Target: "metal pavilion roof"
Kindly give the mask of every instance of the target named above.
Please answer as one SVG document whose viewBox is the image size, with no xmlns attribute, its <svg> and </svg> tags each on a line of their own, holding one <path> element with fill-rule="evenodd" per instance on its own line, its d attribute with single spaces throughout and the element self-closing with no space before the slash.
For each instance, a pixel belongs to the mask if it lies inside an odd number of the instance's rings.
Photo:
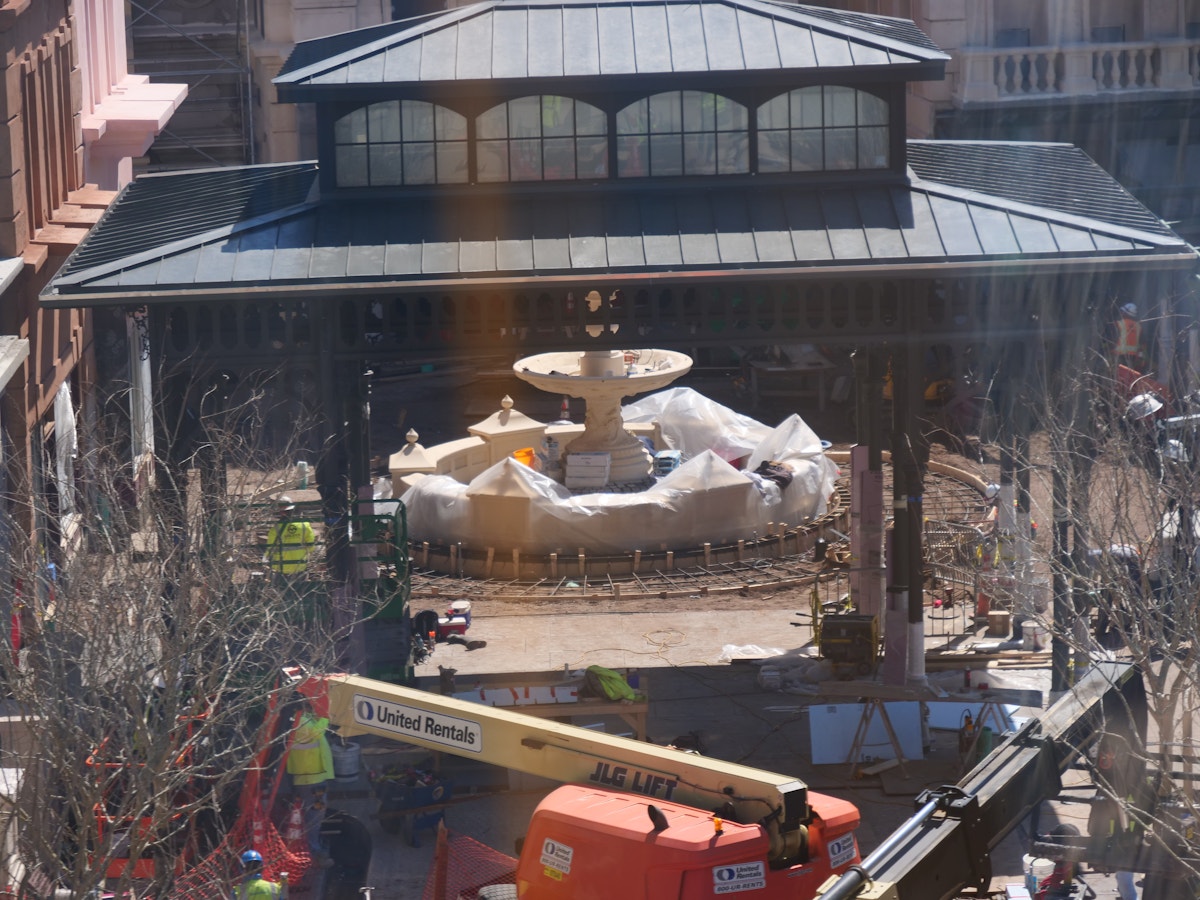
<svg viewBox="0 0 1200 900">
<path fill-rule="evenodd" d="M 557 184 L 552 192 L 428 193 L 413 197 L 352 200 L 316 198 L 317 170 L 315 162 L 145 176 L 127 187 L 43 292 L 42 301 L 52 306 L 167 301 L 189 294 L 212 295 L 256 289 L 283 289 L 291 295 L 420 289 L 422 285 L 527 284 L 557 277 L 635 281 L 640 277 L 831 277 L 876 266 L 882 274 L 933 268 L 946 275 L 987 267 L 1003 272 L 1036 263 L 1066 269 L 1112 259 L 1179 266 L 1194 259 L 1194 251 L 1078 150 L 1050 144 L 1017 144 L 1029 168 L 968 190 L 969 175 L 998 153 L 995 144 L 923 142 L 909 183 L 831 186 L 709 181 L 702 192 L 691 186 L 594 191 Z M 1070 193 L 1090 199 L 1087 204 L 1065 202 Z M 213 197 L 241 199 L 212 205 Z"/>
<path fill-rule="evenodd" d="M 283 100 L 313 99 L 329 89 L 516 79 L 633 76 L 692 73 L 906 66 L 926 71 L 907 71 L 908 78 L 940 77 L 947 56 L 908 20 L 756 0 L 491 0 L 416 22 L 400 23 L 301 43 L 274 80 Z"/>
</svg>

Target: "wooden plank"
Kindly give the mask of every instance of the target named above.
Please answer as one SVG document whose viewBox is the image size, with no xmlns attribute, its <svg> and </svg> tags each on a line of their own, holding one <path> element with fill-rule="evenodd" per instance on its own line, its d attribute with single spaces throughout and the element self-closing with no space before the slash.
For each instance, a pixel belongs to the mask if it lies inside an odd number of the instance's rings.
<svg viewBox="0 0 1200 900">
<path fill-rule="evenodd" d="M 1009 705 L 1028 707 L 1041 707 L 1043 703 L 1042 692 L 1035 690 L 994 688 L 984 691 L 961 691 L 939 694 L 929 687 L 917 688 L 900 685 L 890 685 L 873 682 L 836 681 L 818 683 L 817 696 L 824 698 L 865 698 L 888 701 L 914 701 L 993 702 Z"/>
<path fill-rule="evenodd" d="M 873 776 L 899 766 L 900 762 L 899 758 L 892 758 L 858 769 L 856 775 L 859 776 Z"/>
</svg>

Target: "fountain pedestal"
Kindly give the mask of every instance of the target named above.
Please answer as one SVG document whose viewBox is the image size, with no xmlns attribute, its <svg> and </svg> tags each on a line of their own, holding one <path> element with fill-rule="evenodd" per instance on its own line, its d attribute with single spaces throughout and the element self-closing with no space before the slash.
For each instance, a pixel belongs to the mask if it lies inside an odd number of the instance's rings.
<svg viewBox="0 0 1200 900">
<path fill-rule="evenodd" d="M 621 351 L 616 350 L 540 354 L 520 360 L 514 365 L 514 374 L 541 390 L 583 399 L 586 404 L 584 432 L 564 448 L 564 463 L 571 453 L 609 453 L 610 463 L 608 483 L 618 485 L 643 482 L 650 476 L 652 460 L 643 443 L 624 429 L 621 414 L 621 398 L 660 389 L 688 372 L 692 364 L 691 358 L 682 353 L 660 350 Z"/>
</svg>

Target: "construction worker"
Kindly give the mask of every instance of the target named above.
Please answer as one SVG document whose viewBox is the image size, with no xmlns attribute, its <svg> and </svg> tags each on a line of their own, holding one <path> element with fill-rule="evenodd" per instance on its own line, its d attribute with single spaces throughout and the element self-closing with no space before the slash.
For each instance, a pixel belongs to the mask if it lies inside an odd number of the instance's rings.
<svg viewBox="0 0 1200 900">
<path fill-rule="evenodd" d="M 287 872 L 280 873 L 280 882 L 272 882 L 263 877 L 263 856 L 256 850 L 250 849 L 241 854 L 241 861 L 243 873 L 242 880 L 237 889 L 234 900 L 287 900 L 288 894 Z"/>
<path fill-rule="evenodd" d="M 1114 347 L 1114 356 L 1117 364 L 1127 366 L 1139 372 L 1143 370 L 1144 360 L 1141 348 L 1142 328 L 1136 304 L 1129 302 L 1120 307 L 1119 316 L 1115 324 Z"/>
<path fill-rule="evenodd" d="M 323 868 L 332 865 L 320 836 L 321 824 L 325 814 L 325 785 L 334 778 L 332 752 L 326 733 L 329 726 L 328 718 L 318 717 L 311 708 L 306 708 L 298 716 L 286 762 L 286 769 L 292 780 L 293 788 L 303 804 L 306 841 L 315 861 Z"/>
<path fill-rule="evenodd" d="M 277 502 L 278 521 L 272 526 L 268 534 L 266 551 L 264 559 L 270 566 L 274 575 L 285 580 L 292 580 L 304 574 L 309 557 L 316 540 L 313 528 L 307 521 L 294 519 L 296 506 L 289 496 L 283 495 Z"/>
</svg>

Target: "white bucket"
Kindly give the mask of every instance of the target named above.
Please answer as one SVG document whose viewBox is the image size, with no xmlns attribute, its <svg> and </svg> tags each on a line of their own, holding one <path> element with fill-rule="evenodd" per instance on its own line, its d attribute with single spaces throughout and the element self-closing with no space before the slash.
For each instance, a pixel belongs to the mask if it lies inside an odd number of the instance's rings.
<svg viewBox="0 0 1200 900">
<path fill-rule="evenodd" d="M 1052 874 L 1054 869 L 1054 862 L 1048 859 L 1034 857 L 1026 853 L 1023 857 L 1023 868 L 1025 875 L 1026 887 L 1031 897 L 1035 894 L 1041 881 Z"/>
<path fill-rule="evenodd" d="M 352 782 L 357 781 L 360 769 L 361 753 L 361 748 L 358 744 L 349 741 L 345 742 L 335 740 L 330 742 L 335 780 L 339 782 Z"/>
<path fill-rule="evenodd" d="M 1024 651 L 1040 651 L 1047 648 L 1049 641 L 1048 632 L 1044 625 L 1034 620 L 1027 620 L 1022 623 L 1022 646 Z"/>
</svg>

